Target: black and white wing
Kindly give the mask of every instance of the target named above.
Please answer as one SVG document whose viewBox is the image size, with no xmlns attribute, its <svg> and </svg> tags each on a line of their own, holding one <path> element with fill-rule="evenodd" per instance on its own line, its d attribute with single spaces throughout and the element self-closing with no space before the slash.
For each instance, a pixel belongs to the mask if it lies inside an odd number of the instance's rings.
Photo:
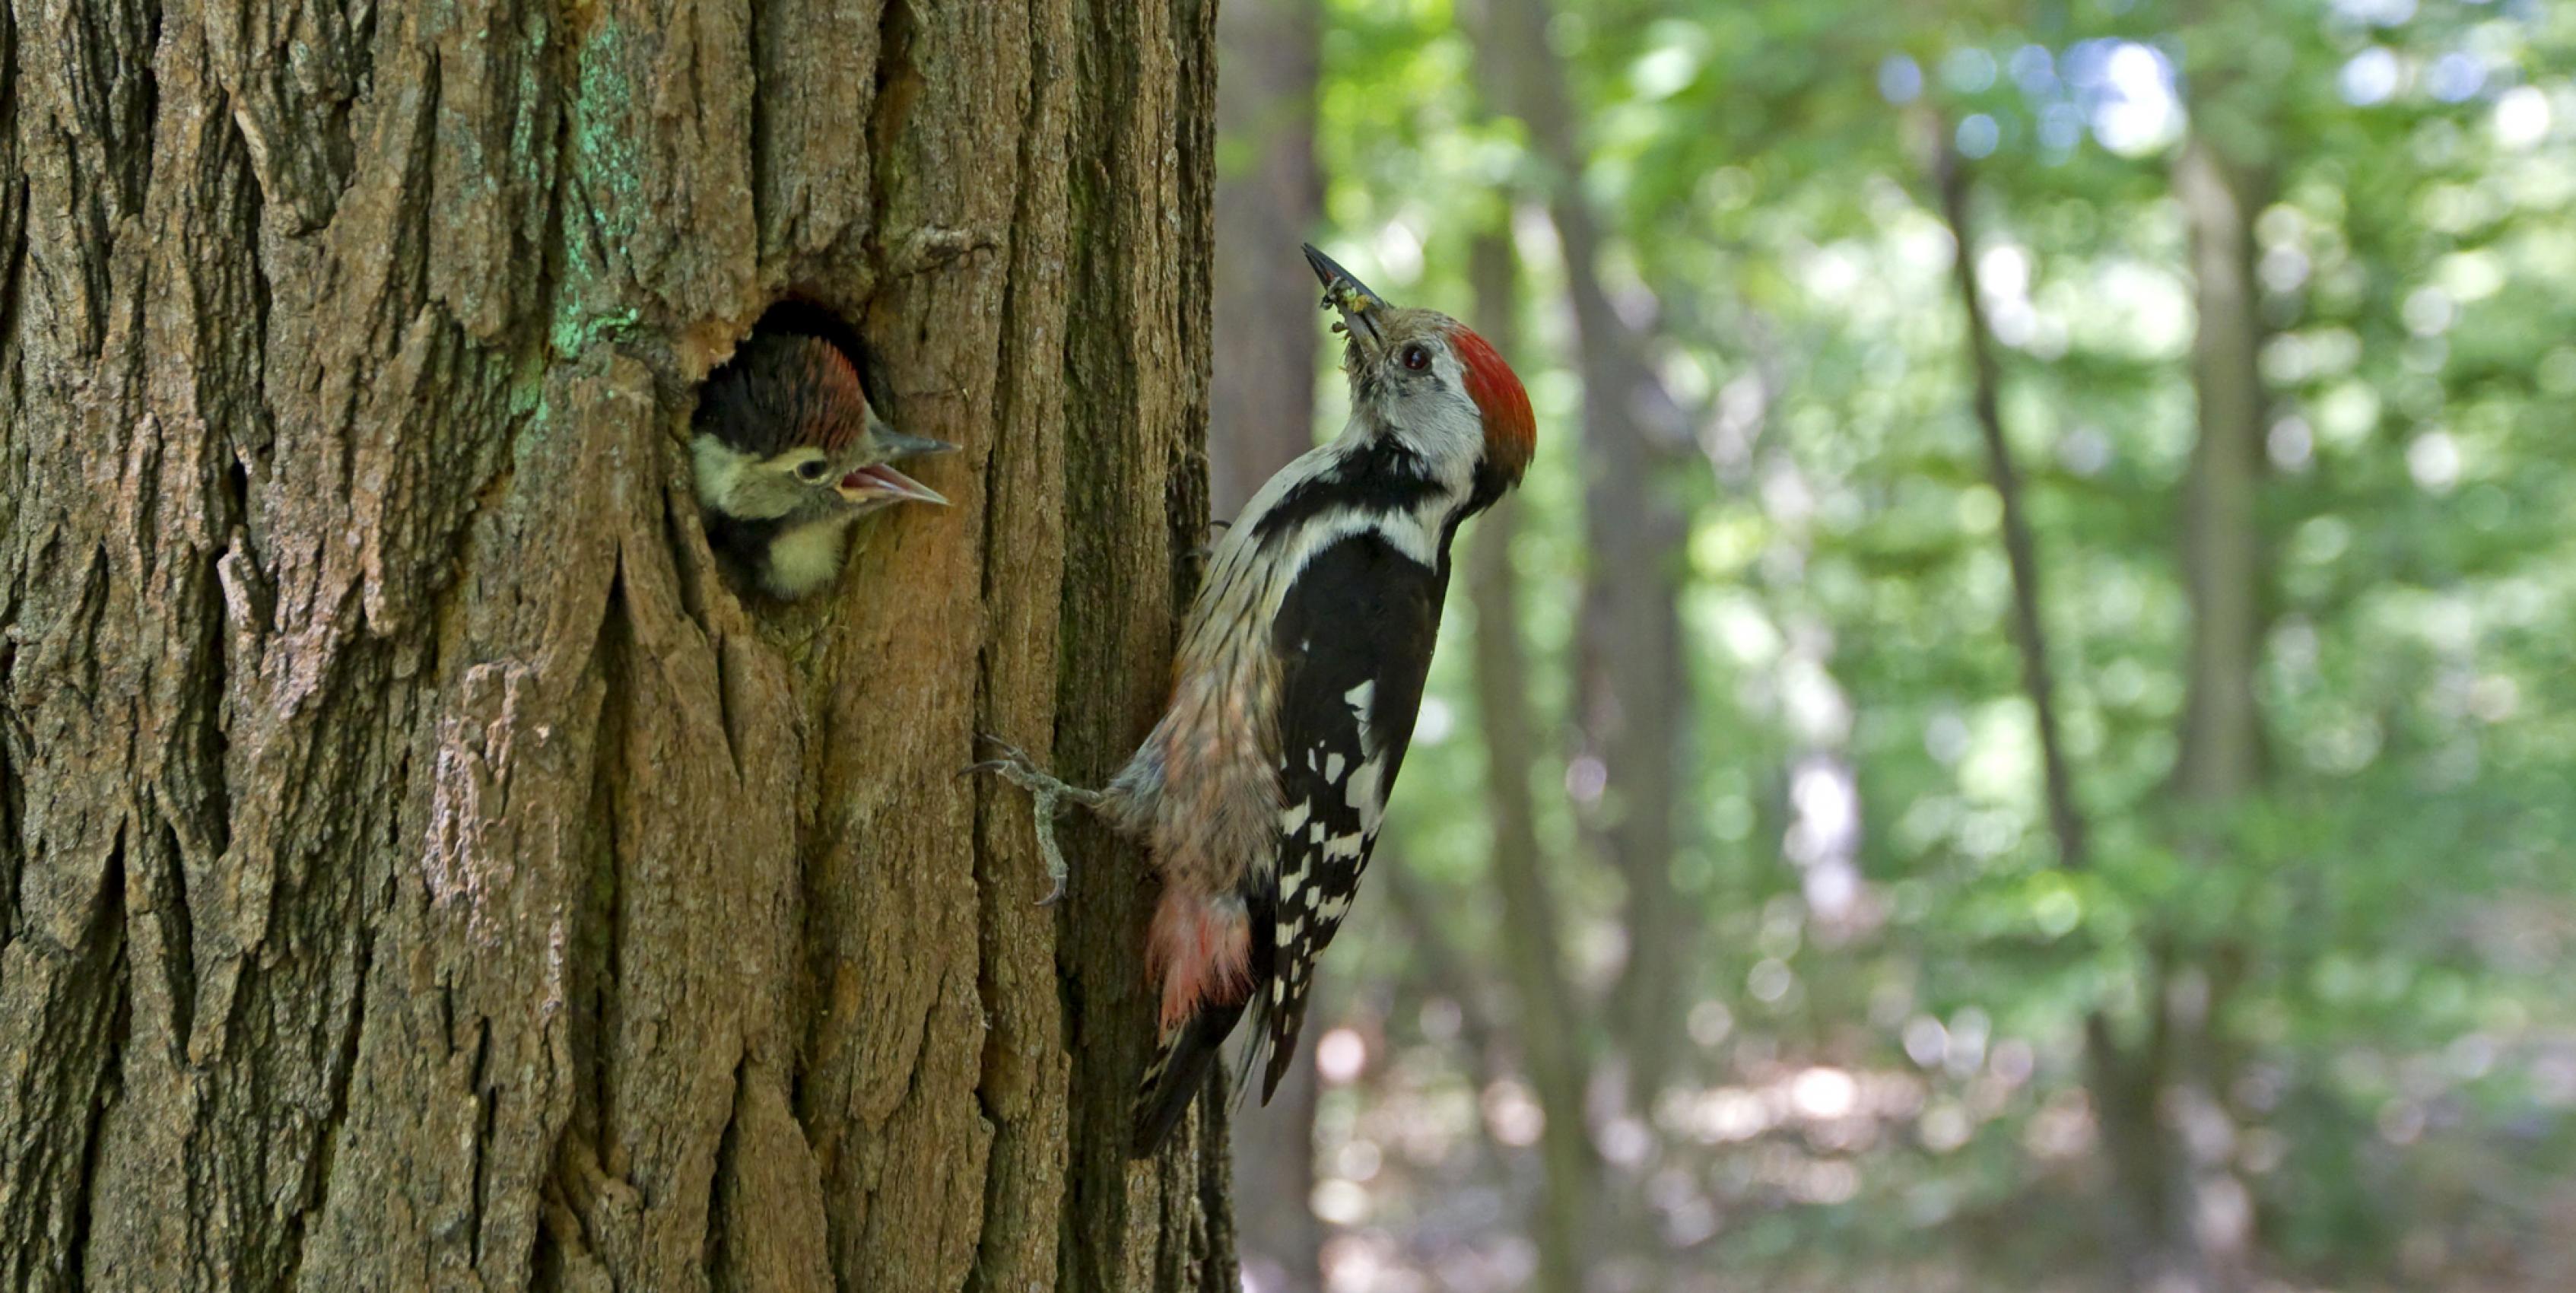
<svg viewBox="0 0 2576 1293">
<path fill-rule="evenodd" d="M 1305 1011 L 1313 961 L 1338 932 L 1375 844 L 1387 800 L 1412 734 L 1439 621 L 1448 573 L 1412 558 L 1372 529 L 1337 540 L 1316 554 L 1294 579 L 1273 625 L 1273 642 L 1282 662 L 1280 710 L 1282 812 L 1275 874 L 1250 895 L 1256 981 L 1265 983 L 1259 1003 L 1269 1055 L 1263 1087 L 1265 1103 L 1292 1059 Z"/>
</svg>

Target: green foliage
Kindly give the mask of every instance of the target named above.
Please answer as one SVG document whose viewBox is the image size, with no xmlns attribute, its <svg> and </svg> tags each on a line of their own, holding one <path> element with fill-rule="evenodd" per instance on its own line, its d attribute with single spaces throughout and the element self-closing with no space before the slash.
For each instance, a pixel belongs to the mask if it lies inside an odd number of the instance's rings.
<svg viewBox="0 0 2576 1293">
<path fill-rule="evenodd" d="M 1584 189 L 1616 234 L 1605 273 L 1621 307 L 1652 326 L 1655 365 L 1702 431 L 1705 458 L 1674 484 L 1694 501 L 1684 608 L 1696 704 L 1678 874 L 1704 911 L 1686 976 L 1715 1013 L 1655 1130 L 1651 1165 L 1683 1175 L 1656 1203 L 1674 1245 L 1831 1283 L 1834 1269 L 1895 1271 L 1932 1250 L 2009 1288 L 2098 1243 L 2070 1184 L 2099 1178 L 2079 1035 L 2089 1013 L 2136 1037 L 2164 972 L 2219 975 L 2236 1169 L 2256 1193 L 2264 1265 L 2294 1280 L 2424 1286 L 2563 1263 L 2576 1153 L 2576 780 L 2576 155 L 2576 9 L 2521 0 L 2289 0 L 2184 11 L 2152 0 L 1910 6 L 1823 0 L 1618 0 L 1563 10 L 1553 30 L 1583 117 Z M 1520 123 L 1495 118 L 1446 4 L 1333 3 L 1321 121 L 1333 227 L 1372 283 L 1463 311 L 1466 239 L 1514 211 L 1531 293 L 1520 356 L 1543 426 L 1519 549 L 1538 731 L 1563 732 L 1581 551 L 1579 391 L 1554 245 L 1536 211 Z M 2195 130 L 2272 196 L 2252 218 L 2269 410 L 2263 778 L 2224 806 L 2184 812 L 2169 794 L 2186 679 L 2181 483 L 2194 439 L 2192 264 L 2172 164 Z M 2091 866 L 2070 872 L 2049 837 L 1992 493 L 1971 419 L 1950 237 L 1927 193 L 1931 131 L 1973 158 L 1987 305 L 2004 352 L 2005 418 L 2026 480 L 2077 794 L 2094 828 Z M 1453 621 L 1390 835 L 1393 856 L 1470 914 L 1447 933 L 1476 958 L 1505 957 L 1485 923 L 1479 734 L 1461 612 Z M 1617 965 L 1617 882 L 1573 825 L 1563 742 L 1543 750 L 1541 814 L 1585 992 Z M 1845 766 L 1857 798 L 1861 898 L 1822 912 L 1783 843 L 1801 759 Z M 1687 1111 L 1821 1065 L 1900 1092 L 1863 1133 L 1826 1119 L 1703 1136 Z M 1418 1041 L 1399 1006 L 1447 989 L 1412 981 L 1363 1006 Z M 1382 915 L 1371 916 L 1373 965 L 1414 965 Z"/>
</svg>

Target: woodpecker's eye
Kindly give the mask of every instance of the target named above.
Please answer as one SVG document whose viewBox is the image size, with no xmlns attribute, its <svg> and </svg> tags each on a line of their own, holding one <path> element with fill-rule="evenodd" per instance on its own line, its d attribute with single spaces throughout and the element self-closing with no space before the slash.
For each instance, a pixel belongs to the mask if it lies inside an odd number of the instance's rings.
<svg viewBox="0 0 2576 1293">
<path fill-rule="evenodd" d="M 807 482 L 818 482 L 824 478 L 827 473 L 827 465 L 822 459 L 812 459 L 800 463 L 795 470 L 797 476 Z"/>
<path fill-rule="evenodd" d="M 1406 346 L 1401 355 L 1401 361 L 1408 370 L 1421 371 L 1428 368 L 1431 362 L 1431 354 L 1425 346 L 1417 343 Z"/>
</svg>

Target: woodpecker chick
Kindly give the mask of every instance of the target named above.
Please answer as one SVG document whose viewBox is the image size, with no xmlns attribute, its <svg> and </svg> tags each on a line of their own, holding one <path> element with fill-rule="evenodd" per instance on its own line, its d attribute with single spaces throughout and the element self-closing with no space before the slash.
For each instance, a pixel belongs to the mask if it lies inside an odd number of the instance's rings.
<svg viewBox="0 0 2576 1293">
<path fill-rule="evenodd" d="M 1103 791 L 1064 784 L 1017 750 L 993 741 L 1001 758 L 979 765 L 1035 793 L 1040 845 L 1061 890 L 1062 858 L 1051 827 L 1057 805 L 1075 801 L 1146 844 L 1164 889 L 1150 928 L 1146 965 L 1160 998 L 1158 1046 L 1135 1099 L 1132 1151 L 1149 1155 L 1177 1123 L 1243 1012 L 1256 1009 L 1261 1029 L 1245 1073 L 1266 1046 L 1265 1103 L 1294 1055 L 1314 959 L 1337 933 L 1372 851 L 1415 722 L 1451 569 L 1450 544 L 1458 525 L 1518 483 L 1534 450 L 1534 419 L 1522 384 L 1484 338 L 1443 313 L 1393 307 L 1311 246 L 1304 250 L 1342 324 L 1352 412 L 1343 433 L 1275 474 L 1218 541 L 1185 622 L 1169 705 L 1151 735 Z"/>
<path fill-rule="evenodd" d="M 909 500 L 944 506 L 949 500 L 890 465 L 896 459 L 953 450 L 947 442 L 899 433 L 875 415 L 848 357 L 820 337 L 764 333 L 745 342 L 732 362 L 707 383 L 695 418 L 692 448 L 696 488 L 711 544 L 750 570 L 764 589 L 781 598 L 799 598 L 829 583 L 841 570 L 849 525 L 866 514 Z"/>
</svg>

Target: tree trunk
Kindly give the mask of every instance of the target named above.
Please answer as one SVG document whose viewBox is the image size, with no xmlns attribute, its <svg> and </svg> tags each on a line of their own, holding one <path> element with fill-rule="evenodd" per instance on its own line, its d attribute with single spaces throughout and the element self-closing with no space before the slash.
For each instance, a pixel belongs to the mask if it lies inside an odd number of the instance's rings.
<svg viewBox="0 0 2576 1293">
<path fill-rule="evenodd" d="M 955 776 L 990 727 L 1097 778 L 1151 721 L 1203 513 L 1195 465 L 1205 399 L 1213 57 L 1209 6 L 1027 3 L 330 5 L 23 1 L 0 21 L 0 681 L 0 1287 L 37 1290 L 1232 1288 L 1221 1127 L 1146 1165 L 1125 1161 L 1126 1101 L 1148 1037 L 1137 857 L 1081 829 L 1071 902 L 1045 910 L 1025 797 Z M 741 593 L 710 563 L 684 462 L 693 387 L 772 301 L 791 293 L 841 313 L 869 339 L 878 402 L 899 426 L 968 447 L 924 471 L 958 505 L 866 521 L 838 589 L 792 606 Z"/>
<path fill-rule="evenodd" d="M 2208 803 L 2228 800 L 2254 789 L 2261 779 L 2262 736 L 2253 692 L 2262 623 L 2260 599 L 2266 584 L 2257 504 L 2262 475 L 2265 398 L 2259 368 L 2261 332 L 2254 295 L 2253 216 L 2263 205 L 2257 178 L 2242 174 L 2204 139 L 2189 141 L 2176 168 L 2175 185 L 2190 233 L 2197 316 L 2193 366 L 2199 425 L 2186 479 L 2180 543 L 2191 612 L 2188 683 L 2174 787 L 2179 799 Z"/>
<path fill-rule="evenodd" d="M 2214 815 L 2260 782 L 2261 730 L 2254 697 L 2263 577 L 2257 496 L 2260 482 L 2263 397 L 2258 366 L 2260 329 L 2255 312 L 2251 225 L 2256 181 L 2198 136 L 2187 142 L 2175 167 L 2175 187 L 2190 235 L 2198 322 L 2192 363 L 2199 427 L 2184 484 L 2179 548 L 2190 610 L 2180 750 L 2169 787 L 2182 853 L 2209 867 L 2230 864 Z M 2151 933 L 2148 1037 L 2115 1053 L 2098 1018 L 2090 1031 L 2093 1083 L 2120 1212 L 2122 1258 L 2131 1284 L 2183 1293 L 2236 1293 L 2251 1283 L 2253 1220 L 2250 1194 L 2234 1170 L 2235 1125 L 2221 1095 L 2231 1081 L 2217 1022 L 2232 992 L 2241 952 L 2223 941 L 2211 946 L 2159 930 Z"/>
<path fill-rule="evenodd" d="M 1554 888 L 1548 876 L 1530 785 L 1537 748 L 1529 696 L 1529 670 L 1522 642 L 1520 591 L 1511 553 L 1522 503 L 1508 497 L 1487 514 L 1473 537 L 1466 562 L 1468 593 L 1475 610 L 1473 678 L 1486 759 L 1487 800 L 1494 830 L 1493 879 L 1504 945 L 1502 959 L 1515 1004 L 1513 1035 L 1544 1118 L 1540 1146 L 1545 1168 L 1531 1229 L 1540 1255 L 1535 1288 L 1542 1293 L 1580 1293 L 1585 1255 L 1594 1241 L 1599 1171 L 1584 1114 L 1584 1033 L 1566 970 Z M 1476 296 L 1474 327 L 1505 353 L 1516 353 L 1517 264 L 1506 233 L 1481 235 L 1471 249 L 1470 273 Z"/>
<path fill-rule="evenodd" d="M 1964 160 L 1950 142 L 1946 122 L 1935 129 L 1941 140 L 1934 169 L 1941 210 L 1955 242 L 1953 283 L 1958 298 L 1969 361 L 1971 410 L 1979 429 L 1990 484 L 2000 503 L 2003 537 L 2013 593 L 2011 627 L 2026 697 L 2032 704 L 2035 733 L 2042 756 L 2043 793 L 2060 866 L 2080 871 L 2090 865 L 2087 830 L 2065 753 L 2042 605 L 2043 598 L 2036 541 L 2001 415 L 2000 367 L 1984 311 L 1974 224 L 1969 211 L 1970 183 Z"/>
<path fill-rule="evenodd" d="M 1938 205 L 1954 241 L 1953 283 L 1960 308 L 1968 367 L 1971 412 L 1980 432 L 1989 484 L 2000 501 L 2003 539 L 2012 586 L 2012 631 L 2024 694 L 2031 703 L 2050 827 L 2060 868 L 2077 872 L 2090 869 L 2089 830 L 2063 749 L 2035 534 L 2001 412 L 2001 368 L 1985 313 L 1969 166 L 1955 148 L 1947 121 L 1926 117 L 1933 146 L 1931 169 Z M 2160 1116 L 2169 1034 L 2161 1014 L 2151 1020 L 2143 1043 L 2123 1046 L 2108 1016 L 2097 1006 L 2082 1021 L 2084 1072 L 2101 1128 L 2111 1187 L 2103 1199 L 2107 1245 L 2131 1287 L 2154 1288 L 2164 1266 L 2164 1245 L 2174 1211 L 2167 1192 L 2172 1146 Z"/>
<path fill-rule="evenodd" d="M 1317 284 L 1297 249 L 1320 215 L 1322 191 L 1314 138 L 1321 32 L 1320 14 L 1307 0 L 1227 0 L 1220 10 L 1217 35 L 1222 76 L 1217 101 L 1220 165 L 1215 184 L 1214 364 L 1208 448 L 1211 516 L 1231 519 L 1276 470 L 1312 445 L 1318 339 Z M 1265 1203 L 1245 1216 L 1239 1241 L 1245 1268 L 1259 1293 L 1319 1293 L 1323 1230 L 1309 1203 L 1315 1184 L 1314 1122 L 1320 1090 L 1310 1045 L 1295 1057 L 1273 1101 L 1236 1110 L 1234 1165 L 1241 1189 Z"/>
<path fill-rule="evenodd" d="M 1259 1203 L 1242 1214 L 1236 1241 L 1246 1289 L 1253 1293 L 1321 1293 L 1325 1286 L 1321 1263 L 1325 1232 L 1310 1203 L 1316 1183 L 1315 1127 L 1322 1089 L 1311 1047 L 1293 1059 L 1268 1104 L 1250 1103 L 1234 1111 L 1233 1168 L 1237 1190 Z"/>
<path fill-rule="evenodd" d="M 1626 1071 L 1631 1112 L 1642 1118 L 1660 1091 L 1682 1030 L 1691 915 L 1673 880 L 1682 726 L 1692 704 L 1680 643 L 1679 593 L 1687 528 L 1675 477 L 1688 456 L 1680 411 L 1649 365 L 1643 341 L 1613 307 L 1599 267 L 1605 237 L 1581 189 L 1584 160 L 1562 70 L 1547 40 L 1553 6 L 1546 0 L 1488 0 L 1479 47 L 1503 106 L 1523 121 L 1548 181 L 1547 206 L 1560 241 L 1576 328 L 1583 395 L 1583 459 L 1587 566 L 1578 647 L 1580 760 L 1601 770 L 1596 778 L 1575 777 L 1579 807 L 1590 784 L 1596 797 L 1582 816 L 1587 830 L 1616 864 L 1627 891 L 1623 914 L 1628 951 L 1610 1010 Z"/>
<path fill-rule="evenodd" d="M 2263 395 L 2257 362 L 2261 338 L 2254 307 L 2251 223 L 2260 181 L 2195 136 L 2177 164 L 2176 186 L 2191 237 L 2199 323 L 2193 359 L 2200 427 L 2187 475 L 2181 545 L 2190 609 L 2188 686 L 2172 796 L 2185 813 L 2207 813 L 2257 785 L 2262 733 L 2253 697 L 2262 577 L 2258 510 Z M 2110 1238 L 2128 1286 L 2193 1293 L 2232 1293 L 2249 1285 L 2253 1236 L 2250 1196 L 2232 1168 L 2234 1125 L 2219 1095 L 2229 1080 L 2215 1019 L 2237 974 L 2235 948 L 2188 946 L 2162 930 L 2150 930 L 2149 1017 L 2143 1038 L 2124 1046 L 2098 1010 L 2084 1024 L 2087 1082 L 2098 1112 L 2110 1176 Z M 2062 866 L 2089 866 L 2086 828 L 2059 738 L 2040 599 L 2036 551 L 1999 412 L 1999 370 L 1983 315 L 1964 163 L 1944 142 L 1935 168 L 1942 207 L 1957 244 L 1957 285 L 1970 353 L 1973 403 L 2002 510 L 2014 593 L 2014 633 L 2042 747 L 2045 796 Z M 2227 861 L 2204 822 L 2184 821 L 2184 848 L 2212 866 Z"/>
<path fill-rule="evenodd" d="M 2183 849 L 2205 866 L 2233 864 L 2219 821 L 2228 807 L 2261 787 L 2264 739 L 2255 693 L 2267 579 L 2259 510 L 2266 397 L 2259 369 L 2263 332 L 2257 309 L 2252 222 L 2270 187 L 2257 168 L 2227 156 L 2204 128 L 2185 145 L 2174 181 L 2190 233 L 2197 313 L 2193 369 L 2199 429 L 2188 469 L 2181 529 L 2182 559 L 2190 609 L 2190 636 L 2180 751 L 2170 787 L 2180 813 Z M 2250 1287 L 2254 1234 L 2251 1195 L 2233 1166 L 2236 1125 L 2222 1095 L 2234 1081 L 2222 1024 L 2244 961 L 2242 947 L 2223 937 L 2213 944 L 2180 948 L 2162 993 L 2175 1066 L 2164 1102 L 2174 1135 L 2172 1196 L 2184 1201 L 2169 1245 L 2197 1290 L 2231 1293 Z M 2217 86 L 2201 86 L 2193 112 L 2200 123 L 2222 116 L 2209 101 Z"/>
<path fill-rule="evenodd" d="M 1220 60 L 1225 70 L 1218 96 L 1221 165 L 1216 184 L 1215 355 L 1209 459 L 1212 516 L 1229 520 L 1278 469 L 1312 446 L 1319 338 L 1317 282 L 1297 250 L 1321 217 L 1323 183 L 1314 148 L 1322 28 L 1319 9 L 1308 0 L 1228 0 L 1219 13 Z"/>
</svg>

